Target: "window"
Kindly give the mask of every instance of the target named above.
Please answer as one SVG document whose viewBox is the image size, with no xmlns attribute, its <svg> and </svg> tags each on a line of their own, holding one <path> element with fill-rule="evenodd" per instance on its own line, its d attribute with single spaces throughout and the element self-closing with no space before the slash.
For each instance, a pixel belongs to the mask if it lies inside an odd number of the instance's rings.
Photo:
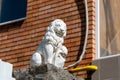
<svg viewBox="0 0 120 80">
<path fill-rule="evenodd" d="M 97 22 L 98 20 L 97 25 L 98 23 L 96 31 L 97 33 L 98 31 L 97 36 L 97 40 L 98 38 L 97 43 L 98 43 L 97 45 L 99 49 L 97 49 L 98 57 L 104 57 L 113 55 L 120 54 L 120 13 L 119 15 L 120 4 L 119 6 L 120 1 L 118 0 L 96 0 L 100 2 L 96 2 L 99 3 L 95 6 L 97 6 L 96 11 L 98 12 L 97 17 L 98 15 Z"/>
<path fill-rule="evenodd" d="M 10 21 L 16 20 L 19 19 L 25 18 L 26 14 L 27 0 L 11 0 L 13 1 L 9 0 L 0 0 L 0 24 L 3 23 Z"/>
</svg>

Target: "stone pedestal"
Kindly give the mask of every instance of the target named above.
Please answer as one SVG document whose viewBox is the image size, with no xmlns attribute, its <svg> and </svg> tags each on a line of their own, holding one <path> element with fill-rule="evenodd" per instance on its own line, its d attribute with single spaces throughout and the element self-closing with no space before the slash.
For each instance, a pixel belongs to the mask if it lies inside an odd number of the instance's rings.
<svg viewBox="0 0 120 80">
<path fill-rule="evenodd" d="M 16 79 L 12 78 L 12 66 L 13 68 L 12 64 L 8 63 L 9 62 L 5 62 L 1 60 L 0 61 L 0 80 L 14 80 Z"/>
<path fill-rule="evenodd" d="M 66 70 L 58 68 L 55 66 L 51 64 L 43 64 L 43 65 L 36 67 L 30 69 L 25 71 L 25 70 L 18 71 L 14 72 L 14 76 L 16 79 L 17 80 L 83 80 L 85 79 L 76 76 L 70 73 Z"/>
</svg>

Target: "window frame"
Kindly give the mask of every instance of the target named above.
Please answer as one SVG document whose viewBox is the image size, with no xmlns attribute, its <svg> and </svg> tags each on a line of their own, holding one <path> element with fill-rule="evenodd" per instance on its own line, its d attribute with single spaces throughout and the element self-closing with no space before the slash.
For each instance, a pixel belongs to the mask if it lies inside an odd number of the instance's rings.
<svg viewBox="0 0 120 80">
<path fill-rule="evenodd" d="M 12 2 L 5 0 L 4 1 L 2 0 L 0 2 L 0 26 L 1 26 L 12 23 L 25 20 L 26 18 L 27 12 L 26 14 L 27 8 L 27 0 L 23 0 L 19 1 L 13 0 L 13 2 Z M 17 2 L 19 3 L 16 3 Z"/>
<path fill-rule="evenodd" d="M 100 57 L 100 2 L 101 1 L 97 0 L 96 1 L 95 7 L 96 5 L 95 9 L 96 13 L 95 11 L 96 24 L 95 22 L 96 26 L 95 28 L 96 36 L 95 34 L 96 40 L 96 52 L 95 59 L 101 58 Z"/>
</svg>

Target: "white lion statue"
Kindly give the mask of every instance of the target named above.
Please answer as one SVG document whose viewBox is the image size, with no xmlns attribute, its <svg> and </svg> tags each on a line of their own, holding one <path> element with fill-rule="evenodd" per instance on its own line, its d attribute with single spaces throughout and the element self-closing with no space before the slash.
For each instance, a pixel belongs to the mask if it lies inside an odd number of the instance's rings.
<svg viewBox="0 0 120 80">
<path fill-rule="evenodd" d="M 45 64 L 49 63 L 61 68 L 64 66 L 65 58 L 68 52 L 66 47 L 64 45 L 63 47 L 64 38 L 66 35 L 66 29 L 67 31 L 66 25 L 61 19 L 57 19 L 52 22 L 51 23 L 48 27 L 47 31 L 41 42 L 38 47 L 38 48 L 34 54 L 33 54 L 31 59 L 30 61 L 30 65 L 31 67 L 40 66 L 41 64 Z"/>
</svg>

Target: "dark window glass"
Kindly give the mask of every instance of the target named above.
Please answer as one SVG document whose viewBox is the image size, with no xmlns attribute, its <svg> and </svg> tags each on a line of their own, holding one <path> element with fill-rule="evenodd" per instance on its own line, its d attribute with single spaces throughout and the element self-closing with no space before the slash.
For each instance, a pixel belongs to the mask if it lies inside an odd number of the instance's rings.
<svg viewBox="0 0 120 80">
<path fill-rule="evenodd" d="M 9 21 L 18 19 L 23 18 L 26 16 L 26 10 L 27 4 L 27 0 L 0 0 L 0 23 L 7 22 Z"/>
</svg>

